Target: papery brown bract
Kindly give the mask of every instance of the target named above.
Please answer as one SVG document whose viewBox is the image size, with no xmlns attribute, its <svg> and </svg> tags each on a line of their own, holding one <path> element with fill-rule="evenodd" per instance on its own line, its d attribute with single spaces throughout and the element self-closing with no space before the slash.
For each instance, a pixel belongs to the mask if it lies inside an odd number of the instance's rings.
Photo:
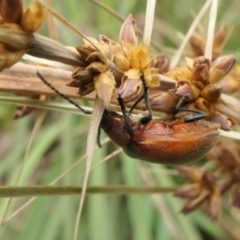
<svg viewBox="0 0 240 240">
<path fill-rule="evenodd" d="M 115 113 L 114 114 L 105 112 L 102 119 L 100 126 L 114 143 L 122 147 L 125 153 L 130 157 L 154 163 L 174 165 L 175 164 L 186 164 L 197 160 L 206 155 L 211 148 L 215 145 L 218 140 L 219 135 L 218 130 L 218 126 L 219 125 L 204 121 L 199 121 L 187 123 L 182 120 L 177 120 L 173 122 L 166 123 L 161 121 L 152 121 L 144 125 L 141 124 L 132 120 L 131 123 L 133 130 L 133 135 L 128 134 L 126 123 L 122 116 Z"/>
</svg>

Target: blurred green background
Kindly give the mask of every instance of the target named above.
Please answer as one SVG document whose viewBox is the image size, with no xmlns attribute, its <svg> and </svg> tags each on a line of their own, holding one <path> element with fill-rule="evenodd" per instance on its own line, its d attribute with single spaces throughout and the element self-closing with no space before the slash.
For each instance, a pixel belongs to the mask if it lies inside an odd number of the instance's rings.
<svg viewBox="0 0 240 240">
<path fill-rule="evenodd" d="M 229 235 L 229 230 L 224 222 L 216 223 L 212 222 L 204 212 L 200 210 L 186 216 L 181 214 L 182 201 L 175 198 L 171 194 L 153 195 L 147 194 L 122 196 L 114 195 L 95 195 L 87 196 L 84 208 L 79 234 L 79 239 L 88 240 L 173 240 L 236 239 Z M 89 118 L 76 116 L 68 113 L 48 112 L 41 127 L 35 137 L 20 179 L 20 186 L 48 184 L 77 161 L 85 154 L 86 142 L 89 124 Z M 0 239 L 31 240 L 64 240 L 73 239 L 75 220 L 80 196 L 60 196 L 58 197 L 40 197 L 18 215 L 2 226 L 0 230 Z M 173 186 L 182 181 L 177 175 L 173 168 L 142 163 L 132 159 L 121 153 L 95 169 L 91 173 L 89 185 L 112 185 L 117 184 L 138 186 L 139 185 L 156 184 L 162 186 Z M 0 111 L 0 179 L 1 185 L 9 186 L 14 184 L 23 159 L 30 136 L 38 115 L 36 113 L 17 121 L 12 120 L 16 106 L 2 104 Z M 156 16 L 153 37 L 161 49 L 172 53 L 181 44 L 181 38 L 187 31 L 193 20 L 205 1 L 191 0 L 181 0 L 175 1 L 159 0 L 156 7 Z M 101 33 L 117 41 L 122 23 L 109 13 L 88 1 L 84 0 L 56 1 L 52 0 L 53 8 L 88 36 L 98 37 Z M 234 27 L 233 33 L 225 49 L 229 53 L 238 54 L 240 46 L 239 42 L 240 18 L 238 14 L 240 4 L 239 0 L 227 1 L 219 1 L 218 25 L 224 23 L 229 27 Z M 146 1 L 140 0 L 121 1 L 117 0 L 104 0 L 104 4 L 116 11 L 125 18 L 131 12 L 137 21 L 139 28 L 143 30 Z M 59 41 L 65 45 L 76 46 L 82 43 L 82 39 L 57 20 L 56 23 Z M 79 166 L 61 180 L 58 185 L 66 186 L 71 185 L 80 186 L 85 167 L 84 160 Z M 94 159 L 94 165 L 110 153 L 117 149 L 111 142 L 96 151 Z M 28 200 L 28 198 L 19 198 L 13 200 L 6 218 Z M 200 30 L 205 33 L 208 19 L 208 13 L 201 23 Z M 3 213 L 7 203 L 7 199 L 0 199 L 0 213 Z M 49 36 L 46 24 L 39 32 L 45 36 Z M 228 220 L 232 221 L 230 210 L 223 214 Z M 206 159 L 198 163 L 203 164 Z M 28 1 L 24 1 L 26 6 Z"/>
</svg>

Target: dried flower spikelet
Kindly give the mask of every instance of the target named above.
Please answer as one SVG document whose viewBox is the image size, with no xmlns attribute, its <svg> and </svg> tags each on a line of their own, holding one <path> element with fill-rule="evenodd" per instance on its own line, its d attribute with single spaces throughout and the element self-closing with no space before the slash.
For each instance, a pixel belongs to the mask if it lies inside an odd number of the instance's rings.
<svg viewBox="0 0 240 240">
<path fill-rule="evenodd" d="M 110 104 L 114 93 L 115 85 L 115 80 L 113 75 L 109 70 L 107 71 L 102 73 L 98 75 L 94 78 L 94 85 L 96 92 L 97 96 L 101 99 L 105 108 L 108 108 Z"/>
<path fill-rule="evenodd" d="M 210 194 L 208 206 L 208 213 L 211 219 L 213 220 L 217 220 L 219 217 L 220 212 L 221 208 L 221 196 L 220 192 L 218 188 L 215 188 L 211 194 Z"/>
<path fill-rule="evenodd" d="M 200 56 L 201 57 L 196 58 L 193 63 L 193 70 L 192 68 L 194 78 L 194 82 L 197 86 L 198 88 L 202 89 L 205 85 L 209 84 L 208 78 L 209 74 L 210 67 L 210 63 L 209 59 L 208 59 L 204 57 Z"/>
<path fill-rule="evenodd" d="M 167 113 L 171 113 L 175 112 L 177 103 L 179 102 L 179 99 L 174 96 L 169 94 L 170 93 L 165 92 L 163 93 L 159 93 L 152 95 L 150 95 L 149 100 L 150 104 L 152 108 L 152 109 Z"/>
<path fill-rule="evenodd" d="M 186 214 L 191 212 L 198 208 L 205 201 L 208 205 L 207 207 L 209 216 L 214 220 L 218 217 L 220 210 L 221 205 L 220 190 L 217 180 L 214 175 L 208 172 L 204 172 L 197 168 L 183 167 L 181 166 L 178 170 L 180 174 L 186 178 L 190 183 L 185 185 L 181 187 L 175 192 L 175 196 L 180 197 L 186 199 L 185 205 L 181 211 Z M 192 168 L 192 173 L 191 171 Z"/>
<path fill-rule="evenodd" d="M 5 45 L 1 44 L 0 45 L 0 71 L 4 70 L 3 69 L 11 67 L 14 64 L 19 61 L 24 54 L 25 54 L 25 50 L 17 51 L 12 52 L 5 48 Z"/>
<path fill-rule="evenodd" d="M 218 101 L 214 102 L 212 102 L 212 104 L 215 110 L 229 118 L 234 124 L 234 122 L 239 123 L 240 121 L 240 112 L 239 105 L 240 107 L 240 102 L 238 99 L 228 96 L 222 96 Z"/>
<path fill-rule="evenodd" d="M 107 43 L 106 39 L 107 39 L 105 36 L 101 35 L 99 37 L 100 40 L 99 41 L 94 38 L 88 36 L 86 40 L 84 37 L 83 41 L 83 45 L 78 47 L 76 47 L 77 51 L 81 54 L 82 59 L 85 60 L 88 58 L 91 53 L 100 53 L 99 48 L 101 51 L 101 52 L 105 59 L 109 59 L 111 62 L 113 59 L 113 55 L 110 43 L 110 39 L 109 38 Z M 94 60 L 90 60 L 91 63 Z"/>
<path fill-rule="evenodd" d="M 132 53 L 130 61 L 131 63 L 131 68 L 136 68 L 142 71 L 149 66 L 150 63 L 152 59 L 150 48 L 147 44 L 141 43 L 141 44 L 137 46 L 132 49 L 133 50 Z"/>
<path fill-rule="evenodd" d="M 213 48 L 212 53 L 213 59 L 215 59 L 218 57 L 222 50 L 224 46 L 229 35 L 225 26 L 222 23 L 215 32 L 213 44 Z M 190 45 L 192 52 L 191 50 L 190 56 L 196 57 L 197 56 L 203 56 L 206 44 L 206 42 L 205 37 L 202 36 L 196 33 L 194 33 L 191 38 L 190 37 L 189 44 Z"/>
<path fill-rule="evenodd" d="M 189 41 L 189 43 L 191 47 L 192 51 L 193 51 L 195 56 L 200 56 L 204 55 L 205 44 L 205 39 L 201 36 L 200 35 L 195 33 L 196 34 L 193 34 Z"/>
<path fill-rule="evenodd" d="M 114 48 L 114 57 L 113 61 L 116 66 L 122 71 L 124 72 L 130 69 L 131 67 L 130 58 L 129 60 L 127 53 L 129 52 L 124 48 L 128 49 L 127 48 L 131 49 L 133 47 L 128 44 L 121 42 L 118 46 Z"/>
<path fill-rule="evenodd" d="M 135 20 L 133 18 L 131 13 L 126 19 L 123 24 L 120 31 L 119 40 L 122 41 L 126 42 L 133 45 L 134 46 L 136 46 L 138 42 L 137 25 Z"/>
<path fill-rule="evenodd" d="M 238 208 L 240 208 L 240 183 L 239 183 L 233 188 L 235 188 L 233 192 L 233 196 L 232 205 Z"/>
<path fill-rule="evenodd" d="M 183 67 L 177 67 L 171 70 L 164 74 L 165 76 L 169 77 L 178 81 L 179 80 L 187 80 L 192 81 L 193 79 L 193 75 L 191 70 L 186 66 L 181 66 Z"/>
<path fill-rule="evenodd" d="M 172 91 L 176 96 L 181 97 L 188 95 L 189 96 L 189 100 L 188 98 L 187 102 L 195 102 L 196 100 L 200 95 L 200 90 L 194 85 L 187 81 L 181 80 L 183 81 L 178 81 L 178 83 L 176 85 L 176 89 L 173 91 Z"/>
<path fill-rule="evenodd" d="M 112 86 L 115 86 L 115 80 L 112 84 L 112 73 L 108 72 L 110 67 L 110 63 L 109 63 L 113 56 L 110 47 L 105 40 L 100 42 L 93 38 L 87 37 L 87 39 L 83 39 L 84 44 L 76 48 L 79 53 L 80 53 L 80 57 L 83 63 L 81 67 L 80 65 L 73 73 L 72 76 L 74 80 L 67 85 L 74 87 L 79 87 L 79 92 L 81 96 L 85 95 L 95 90 L 98 92 L 96 93 L 101 95 L 97 96 L 104 101 L 105 106 L 108 106 L 112 97 L 113 91 Z M 108 81 L 109 87 L 108 92 L 103 90 L 104 86 L 106 87 Z M 104 77 L 106 77 L 106 81 L 104 81 Z M 95 89 L 96 86 L 99 89 Z M 101 52 L 98 50 L 101 49 Z M 103 39 L 102 37 L 99 38 Z"/>
<path fill-rule="evenodd" d="M 208 116 L 213 113 L 214 109 L 211 103 L 203 98 L 201 97 L 200 97 L 196 100 L 195 105 L 195 107 L 199 110 L 203 112 Z"/>
<path fill-rule="evenodd" d="M 229 74 L 225 77 L 223 82 L 221 82 L 222 86 L 222 91 L 223 93 L 227 93 L 232 94 L 230 93 L 240 92 L 240 65 L 236 65 L 231 73 Z"/>
<path fill-rule="evenodd" d="M 115 49 L 114 56 L 114 62 L 118 68 L 122 70 L 124 74 L 121 81 L 121 85 L 118 92 L 125 101 L 132 101 L 138 98 L 142 95 L 143 91 L 142 80 L 144 80 L 149 88 L 156 87 L 160 86 L 160 81 L 157 72 L 157 68 L 151 68 L 150 65 L 152 58 L 149 46 L 143 43 L 139 45 L 135 46 L 124 42 L 120 42 L 121 49 Z"/>
<path fill-rule="evenodd" d="M 236 56 L 232 55 L 227 55 L 217 58 L 213 63 L 212 61 L 210 72 L 210 79 L 209 79 L 211 83 L 215 83 L 222 79 L 225 75 L 227 75 L 232 68 L 236 61 Z"/>
<path fill-rule="evenodd" d="M 46 18 L 46 12 L 43 6 L 40 2 L 31 2 L 27 8 L 24 12 L 22 16 L 21 23 L 22 28 L 27 32 L 32 33 L 38 30 L 42 25 Z"/>
<path fill-rule="evenodd" d="M 221 137 L 215 148 L 211 150 L 209 154 L 211 158 L 213 158 L 216 162 L 218 164 L 218 168 L 222 170 L 224 172 L 230 172 L 232 177 L 232 171 L 233 173 L 234 169 L 239 168 L 240 170 L 240 163 L 238 163 L 240 155 L 239 149 L 239 145 L 240 141 L 236 141 L 235 139 L 231 139 L 226 137 Z"/>
<path fill-rule="evenodd" d="M 17 120 L 29 115 L 29 114 L 33 112 L 36 108 L 27 106 L 17 106 L 15 112 L 15 114 L 13 118 L 15 120 Z"/>
<path fill-rule="evenodd" d="M 222 91 L 223 93 L 232 94 L 236 92 L 240 92 L 240 78 L 237 77 L 233 75 L 228 77 L 226 78 L 228 79 L 223 80 L 225 81 L 221 83 L 222 87 Z"/>
<path fill-rule="evenodd" d="M 90 70 L 79 67 L 72 73 L 72 78 L 74 79 L 72 82 L 68 83 L 68 86 L 72 87 L 76 87 L 79 88 L 79 93 L 82 97 L 83 96 L 93 91 L 94 91 L 94 85 L 93 83 L 94 73 L 91 71 Z"/>
<path fill-rule="evenodd" d="M 160 80 L 157 73 L 157 69 L 155 68 L 147 68 L 142 71 L 142 72 L 144 79 L 146 83 L 149 88 L 155 88 L 160 86 Z"/>
<path fill-rule="evenodd" d="M 180 175 L 187 179 L 188 181 L 193 182 L 197 182 L 201 180 L 203 176 L 203 172 L 198 168 L 196 168 L 185 166 L 178 166 L 177 169 Z"/>
<path fill-rule="evenodd" d="M 201 96 L 205 99 L 211 101 L 209 102 L 215 101 L 220 98 L 221 94 L 221 92 L 222 88 L 220 84 L 212 84 L 205 86 L 203 90 L 201 92 Z"/>
<path fill-rule="evenodd" d="M 156 56 L 154 56 L 151 62 L 150 67 L 156 68 L 159 70 L 156 72 L 160 74 L 165 73 L 169 71 L 170 63 L 170 58 L 164 54 L 162 53 L 161 53 Z"/>
<path fill-rule="evenodd" d="M 222 114 L 215 112 L 208 116 L 208 120 L 212 122 L 220 124 L 220 128 L 226 131 L 230 131 L 232 126 L 232 122 L 225 116 Z"/>
<path fill-rule="evenodd" d="M 222 50 L 224 46 L 228 35 L 227 33 L 227 29 L 225 25 L 221 24 L 215 32 L 213 44 L 213 54 L 214 60 L 216 56 L 217 57 Z"/>
<path fill-rule="evenodd" d="M 89 56 L 85 61 L 90 64 L 85 68 L 96 73 L 100 73 L 104 72 L 109 69 L 109 65 L 108 61 L 105 56 L 105 55 L 99 52 L 94 52 L 89 55 Z"/>
<path fill-rule="evenodd" d="M 139 70 L 134 68 L 127 71 L 122 78 L 121 82 L 121 86 L 119 87 L 118 92 L 125 101 L 132 101 L 136 100 L 142 95 L 143 91 L 143 87 L 142 82 L 140 79 L 140 74 L 141 74 Z"/>
<path fill-rule="evenodd" d="M 0 3 L 0 12 L 3 22 L 10 23 L 16 23 L 18 24 L 20 22 L 23 10 L 22 4 L 22 0 L 1 0 Z"/>
<path fill-rule="evenodd" d="M 194 183 L 192 184 L 188 184 L 183 186 L 179 188 L 174 192 L 174 196 L 175 196 L 187 199 L 195 198 L 195 197 L 199 196 L 200 193 L 202 189 L 200 185 L 198 183 Z"/>
<path fill-rule="evenodd" d="M 17 120 L 29 115 L 38 109 L 34 107 L 32 107 L 21 105 L 22 106 L 17 106 L 15 110 L 15 114 L 13 118 L 15 120 Z M 51 98 L 44 96 L 46 95 L 33 95 L 35 96 L 30 96 L 27 98 L 43 101 L 49 100 Z"/>
</svg>

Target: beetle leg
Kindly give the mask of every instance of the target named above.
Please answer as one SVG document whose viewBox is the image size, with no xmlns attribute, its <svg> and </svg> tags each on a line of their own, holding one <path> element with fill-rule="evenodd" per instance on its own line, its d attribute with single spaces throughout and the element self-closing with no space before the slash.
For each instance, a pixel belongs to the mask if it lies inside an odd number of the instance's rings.
<svg viewBox="0 0 240 240">
<path fill-rule="evenodd" d="M 142 82 L 144 91 L 143 95 L 134 103 L 130 110 L 130 114 L 136 106 L 137 106 L 139 102 L 143 99 L 145 100 L 146 107 L 148 111 L 149 115 L 144 117 L 140 119 L 141 124 L 145 125 L 145 124 L 149 123 L 152 119 L 152 111 L 149 101 L 148 92 L 148 88 L 146 84 L 145 77 L 144 79 L 144 75 L 141 71 L 140 76 L 140 78 Z"/>
<path fill-rule="evenodd" d="M 128 134 L 132 136 L 134 131 L 133 132 L 133 128 L 130 122 L 130 119 L 128 115 L 127 116 L 127 112 L 123 101 L 123 97 L 122 99 L 120 95 L 119 94 L 118 101 L 121 108 L 121 110 L 123 114 L 124 119 L 126 123 Z"/>
<path fill-rule="evenodd" d="M 192 109 L 184 108 L 183 105 L 190 97 L 189 95 L 186 95 L 182 97 L 179 101 L 176 107 L 176 110 L 179 111 L 186 111 L 196 113 L 193 115 L 189 115 L 184 118 L 184 121 L 187 122 L 191 122 L 196 121 L 202 119 L 206 117 L 205 113 L 201 111 Z"/>
<path fill-rule="evenodd" d="M 144 100 L 144 94 L 134 103 L 129 112 L 131 113 L 133 110 L 138 104 L 143 98 Z"/>
<path fill-rule="evenodd" d="M 144 90 L 143 97 L 145 101 L 146 107 L 148 111 L 149 115 L 140 119 L 141 124 L 145 124 L 144 125 L 148 123 L 152 120 L 152 109 L 149 102 L 148 89 L 144 76 L 145 75 L 141 72 L 140 78 L 142 82 Z"/>
</svg>

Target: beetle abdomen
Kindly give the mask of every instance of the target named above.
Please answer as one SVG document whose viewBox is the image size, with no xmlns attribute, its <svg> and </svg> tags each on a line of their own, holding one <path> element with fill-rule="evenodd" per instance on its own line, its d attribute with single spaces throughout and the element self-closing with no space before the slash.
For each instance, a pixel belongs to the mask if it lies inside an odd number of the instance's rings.
<svg viewBox="0 0 240 240">
<path fill-rule="evenodd" d="M 146 161 L 161 164 L 168 164 L 172 165 L 177 164 L 186 164 L 197 160 L 206 155 L 213 146 L 217 143 L 219 136 L 218 129 L 218 125 L 205 121 L 199 121 L 188 123 L 186 123 L 179 121 L 170 125 L 163 123 L 161 129 L 159 126 L 159 122 L 152 122 L 151 127 L 143 128 L 140 130 L 135 132 L 131 138 L 128 146 L 123 147 L 124 152 L 133 158 L 137 158 Z"/>
</svg>

